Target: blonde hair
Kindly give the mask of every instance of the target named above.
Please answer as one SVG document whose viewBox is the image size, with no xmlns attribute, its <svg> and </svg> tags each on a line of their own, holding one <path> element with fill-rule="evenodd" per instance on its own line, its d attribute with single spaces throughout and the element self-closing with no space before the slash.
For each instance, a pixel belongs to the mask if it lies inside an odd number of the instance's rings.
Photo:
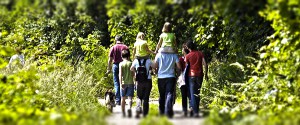
<svg viewBox="0 0 300 125">
<path fill-rule="evenodd" d="M 171 23 L 167 22 L 166 22 L 163 27 L 162 32 L 169 33 L 167 32 L 171 32 L 172 27 Z"/>
<path fill-rule="evenodd" d="M 139 32 L 137 35 L 136 39 L 138 40 L 139 39 L 143 40 L 145 36 L 146 35 L 142 32 Z"/>
</svg>

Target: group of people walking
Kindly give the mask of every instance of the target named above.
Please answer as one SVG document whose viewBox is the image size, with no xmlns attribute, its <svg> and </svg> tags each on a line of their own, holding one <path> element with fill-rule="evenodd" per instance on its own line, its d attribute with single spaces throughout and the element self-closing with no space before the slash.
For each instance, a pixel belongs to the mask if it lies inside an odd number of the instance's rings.
<svg viewBox="0 0 300 125">
<path fill-rule="evenodd" d="M 127 114 L 130 118 L 132 114 L 132 99 L 134 95 L 134 90 L 136 85 L 137 100 L 136 103 L 136 117 L 139 118 L 142 113 L 145 118 L 149 111 L 149 98 L 152 87 L 152 72 L 156 72 L 158 80 L 159 100 L 159 112 L 161 115 L 165 115 L 172 119 L 174 114 L 173 110 L 174 98 L 174 93 L 178 76 L 184 79 L 178 81 L 182 97 L 182 105 L 184 116 L 187 116 L 189 111 L 191 117 L 199 117 L 200 90 L 204 75 L 207 79 L 207 66 L 202 52 L 196 50 L 196 46 L 191 40 L 185 43 L 182 48 L 183 56 L 179 58 L 177 54 L 177 46 L 175 34 L 171 32 L 172 27 L 170 23 L 166 22 L 163 27 L 159 41 L 154 52 L 149 49 L 146 40 L 144 40 L 145 34 L 141 32 L 137 34 L 136 41 L 133 48 L 133 61 L 130 60 L 130 52 L 128 47 L 123 42 L 122 36 L 118 35 L 115 38 L 116 43 L 110 50 L 107 71 L 106 73 L 110 73 L 112 69 L 114 86 L 116 97 L 116 104 L 121 106 L 122 111 L 124 118 Z M 129 98 L 129 108 L 126 114 L 125 107 L 125 99 Z M 150 54 L 156 54 L 154 61 L 150 60 Z M 203 74 L 203 66 L 206 72 Z M 187 102 L 189 102 L 189 109 L 188 107 Z"/>
</svg>

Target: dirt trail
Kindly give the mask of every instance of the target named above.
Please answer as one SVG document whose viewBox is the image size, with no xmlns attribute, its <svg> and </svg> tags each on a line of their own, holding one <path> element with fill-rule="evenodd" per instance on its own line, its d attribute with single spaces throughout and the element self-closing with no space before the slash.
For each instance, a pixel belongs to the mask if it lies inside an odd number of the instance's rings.
<svg viewBox="0 0 300 125">
<path fill-rule="evenodd" d="M 112 115 L 106 118 L 107 123 L 110 125 L 138 125 L 139 123 L 142 118 L 138 119 L 134 117 L 135 115 L 135 107 L 133 107 L 132 112 L 133 114 L 131 118 L 125 117 L 125 119 L 122 115 L 121 108 L 120 106 L 115 106 L 117 107 L 114 107 Z M 173 106 L 174 113 L 175 113 L 173 118 L 168 120 L 171 122 L 175 125 L 199 125 L 204 124 L 204 118 L 200 117 L 200 118 L 183 117 L 182 112 L 181 104 L 175 103 L 174 108 Z M 157 104 L 158 106 L 158 101 L 150 101 L 150 104 Z M 101 102 L 99 103 L 104 102 L 103 98 L 98 101 Z M 201 114 L 199 115 L 201 116 Z"/>
</svg>

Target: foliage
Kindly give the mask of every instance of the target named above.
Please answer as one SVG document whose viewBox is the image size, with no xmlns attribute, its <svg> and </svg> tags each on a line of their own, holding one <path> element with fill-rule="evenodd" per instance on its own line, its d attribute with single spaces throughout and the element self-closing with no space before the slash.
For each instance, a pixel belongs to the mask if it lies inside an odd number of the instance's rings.
<svg viewBox="0 0 300 125">
<path fill-rule="evenodd" d="M 1 69 L 0 82 L 1 93 L 0 98 L 1 102 L 0 107 L 0 123 L 3 124 L 91 124 L 96 122 L 102 124 L 106 123 L 98 117 L 103 117 L 108 114 L 108 111 L 99 105 L 95 97 L 97 93 L 94 88 L 95 80 L 86 72 L 89 71 L 81 68 L 75 71 L 70 64 L 52 60 L 51 65 L 47 65 L 43 67 L 37 67 L 34 63 L 31 65 L 27 65 L 23 69 L 17 70 Z M 4 56 L 6 51 L 3 49 L 1 55 Z"/>
<path fill-rule="evenodd" d="M 299 26 L 299 5 L 299 1 L 268 1 L 266 8 L 260 11 L 259 14 L 268 20 L 272 21 L 272 28 L 274 29 L 275 33 L 268 37 L 269 44 L 261 47 L 258 51 L 260 57 L 255 60 L 256 67 L 250 69 L 253 75 L 233 93 L 237 99 L 237 103 L 227 103 L 228 100 L 219 98 L 212 103 L 213 109 L 209 118 L 209 123 L 218 124 L 289 124 L 299 124 L 299 117 L 295 114 L 299 113 L 299 66 Z M 222 91 L 230 95 L 230 92 Z"/>
<path fill-rule="evenodd" d="M 299 1 L 295 0 L 284 1 L 280 0 L 254 1 L 248 0 L 239 1 L 233 0 L 216 1 L 212 0 L 205 1 L 191 0 L 106 0 L 102 1 L 96 0 L 24 0 L 20 1 L 12 0 L 1 0 L 0 5 L 0 62 L 1 94 L 0 117 L 1 123 L 22 124 L 66 124 L 104 122 L 96 118 L 107 114 L 102 107 L 98 107 L 95 96 L 101 96 L 106 89 L 112 87 L 112 75 L 105 76 L 104 72 L 106 68 L 109 49 L 113 44 L 115 35 L 120 34 L 124 36 L 124 43 L 132 48 L 138 32 L 144 32 L 151 50 L 155 49 L 164 22 L 168 21 L 172 23 L 179 47 L 189 39 L 196 41 L 198 49 L 202 50 L 209 65 L 209 81 L 204 81 L 201 90 L 201 110 L 211 110 L 208 119 L 208 124 L 299 124 L 299 117 L 290 117 L 299 115 L 299 57 L 300 21 Z M 21 47 L 27 61 L 25 68 L 7 72 L 4 68 L 7 64 L 9 57 L 13 55 L 15 47 Z M 145 118 L 144 124 L 161 120 L 164 124 L 167 119 L 154 117 Z M 157 80 L 154 76 L 151 97 L 157 97 Z M 6 98 L 11 96 L 16 98 Z"/>
</svg>

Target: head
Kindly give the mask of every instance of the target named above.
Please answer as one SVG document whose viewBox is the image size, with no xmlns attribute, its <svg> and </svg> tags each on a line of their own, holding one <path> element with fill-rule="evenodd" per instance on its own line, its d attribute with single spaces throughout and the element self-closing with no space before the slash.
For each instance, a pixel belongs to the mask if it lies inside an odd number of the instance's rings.
<svg viewBox="0 0 300 125">
<path fill-rule="evenodd" d="M 189 50 L 187 48 L 186 43 L 183 43 L 182 46 L 182 53 L 184 56 L 188 54 L 189 52 Z"/>
<path fill-rule="evenodd" d="M 115 38 L 116 41 L 122 42 L 123 40 L 122 36 L 120 35 L 116 35 Z"/>
<path fill-rule="evenodd" d="M 122 51 L 122 58 L 127 59 L 129 59 L 130 53 L 129 55 L 129 50 L 127 49 L 123 50 Z"/>
<path fill-rule="evenodd" d="M 139 39 L 144 40 L 145 36 L 146 35 L 142 32 L 139 32 L 137 35 L 136 39 L 138 40 Z"/>
<path fill-rule="evenodd" d="M 17 54 L 21 54 L 22 52 L 21 48 L 19 47 L 18 46 L 15 50 Z"/>
<path fill-rule="evenodd" d="M 186 43 L 187 49 L 194 50 L 196 50 L 196 46 L 194 42 L 190 40 L 191 41 L 189 41 Z"/>
<path fill-rule="evenodd" d="M 172 28 L 172 27 L 171 23 L 167 22 L 166 22 L 163 27 L 162 32 L 166 32 L 165 33 L 171 32 Z"/>
<path fill-rule="evenodd" d="M 185 56 L 186 55 L 190 52 L 187 48 L 183 48 L 182 50 L 182 54 Z"/>
</svg>

